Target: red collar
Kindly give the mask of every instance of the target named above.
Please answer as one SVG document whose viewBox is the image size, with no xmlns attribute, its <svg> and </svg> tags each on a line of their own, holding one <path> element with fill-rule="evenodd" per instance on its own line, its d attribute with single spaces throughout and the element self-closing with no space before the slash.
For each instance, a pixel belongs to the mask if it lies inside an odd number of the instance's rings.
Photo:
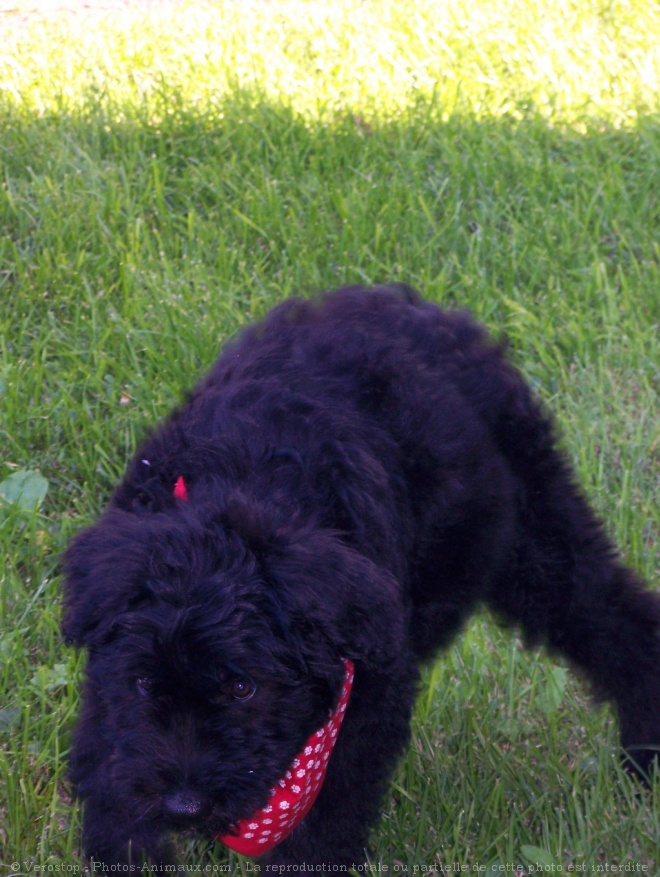
<svg viewBox="0 0 660 877">
<path fill-rule="evenodd" d="M 281 842 L 305 817 L 313 805 L 322 787 L 332 751 L 336 742 L 349 700 L 354 676 L 354 664 L 349 660 L 344 660 L 345 678 L 340 698 L 336 707 L 325 724 L 311 735 L 300 752 L 284 775 L 270 792 L 268 804 L 248 818 L 242 820 L 228 833 L 217 837 L 221 842 L 242 855 L 260 856 Z"/>
<path fill-rule="evenodd" d="M 324 782 L 330 757 L 337 739 L 350 697 L 354 676 L 354 665 L 350 660 L 344 659 L 345 677 L 339 701 L 324 725 L 309 737 L 303 748 L 284 775 L 270 791 L 268 803 L 250 817 L 242 820 L 228 833 L 217 836 L 221 842 L 242 855 L 259 856 L 276 846 L 301 822 L 313 805 Z M 189 498 L 184 478 L 180 476 L 175 483 L 174 496 L 181 501 L 187 502 Z"/>
</svg>

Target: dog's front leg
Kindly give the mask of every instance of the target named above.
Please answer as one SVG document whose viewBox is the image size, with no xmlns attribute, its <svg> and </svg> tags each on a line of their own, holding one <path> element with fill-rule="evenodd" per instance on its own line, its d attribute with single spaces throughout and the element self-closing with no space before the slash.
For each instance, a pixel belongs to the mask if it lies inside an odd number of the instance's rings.
<svg viewBox="0 0 660 877">
<path fill-rule="evenodd" d="M 333 812 L 328 812 L 321 797 L 314 808 L 296 829 L 270 853 L 259 859 L 259 863 L 279 867 L 316 869 L 360 869 L 364 864 L 369 824 L 359 817 L 350 819 L 339 804 Z M 347 805 L 346 810 L 352 811 L 351 807 Z"/>
</svg>

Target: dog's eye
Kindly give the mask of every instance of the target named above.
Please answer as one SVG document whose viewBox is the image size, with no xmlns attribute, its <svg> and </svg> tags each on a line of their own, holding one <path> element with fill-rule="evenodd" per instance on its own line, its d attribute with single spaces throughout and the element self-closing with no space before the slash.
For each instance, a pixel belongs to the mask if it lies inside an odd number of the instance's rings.
<svg viewBox="0 0 660 877">
<path fill-rule="evenodd" d="M 252 697 L 256 690 L 256 686 L 247 679 L 237 677 L 232 681 L 231 688 L 231 695 L 236 700 L 245 701 Z"/>
<path fill-rule="evenodd" d="M 153 690 L 154 685 L 153 680 L 149 677 L 138 677 L 136 680 L 136 686 L 138 693 L 142 696 L 146 696 L 150 694 Z"/>
</svg>

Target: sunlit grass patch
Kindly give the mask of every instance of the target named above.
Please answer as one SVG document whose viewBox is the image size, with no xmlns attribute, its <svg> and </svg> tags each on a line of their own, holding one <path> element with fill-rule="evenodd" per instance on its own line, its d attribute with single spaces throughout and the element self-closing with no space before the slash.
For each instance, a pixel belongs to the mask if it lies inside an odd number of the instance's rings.
<svg viewBox="0 0 660 877">
<path fill-rule="evenodd" d="M 30 17 L 22 26 L 15 26 L 19 13 L 4 13 L 0 83 L 5 96 L 26 109 L 43 113 L 55 108 L 78 111 L 87 101 L 109 106 L 116 116 L 139 106 L 155 121 L 173 111 L 173 94 L 190 109 L 209 114 L 236 88 L 252 91 L 271 101 L 281 101 L 310 120 L 328 120 L 351 111 L 366 117 L 393 118 L 413 101 L 433 99 L 440 119 L 459 111 L 483 115 L 527 115 L 531 109 L 558 123 L 578 123 L 585 117 L 621 125 L 630 124 L 639 112 L 657 108 L 660 79 L 660 12 L 654 3 L 565 0 L 551 5 L 543 0 L 468 3 L 464 0 L 401 2 L 395 0 L 322 3 L 299 0 L 190 3 L 186 0 L 100 11 Z"/>
</svg>

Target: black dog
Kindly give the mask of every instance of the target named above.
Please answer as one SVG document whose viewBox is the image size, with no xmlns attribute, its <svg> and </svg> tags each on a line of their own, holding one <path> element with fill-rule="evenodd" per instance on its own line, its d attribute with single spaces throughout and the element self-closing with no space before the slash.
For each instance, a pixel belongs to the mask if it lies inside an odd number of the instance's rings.
<svg viewBox="0 0 660 877">
<path fill-rule="evenodd" d="M 108 864 L 167 859 L 166 836 L 172 830 L 189 827 L 253 855 L 266 851 L 271 863 L 348 866 L 364 861 L 364 846 L 396 760 L 406 743 L 420 664 L 448 644 L 468 615 L 481 603 L 522 628 L 529 643 L 544 644 L 568 658 L 618 710 L 623 744 L 640 770 L 648 770 L 660 742 L 660 600 L 620 564 L 555 446 L 551 425 L 518 373 L 468 315 L 444 313 L 403 286 L 343 289 L 316 302 L 287 301 L 230 345 L 184 405 L 141 447 L 99 523 L 76 538 L 66 557 L 65 638 L 89 649 L 84 705 L 71 758 L 72 783 L 84 803 L 84 843 L 87 854 Z"/>
</svg>

